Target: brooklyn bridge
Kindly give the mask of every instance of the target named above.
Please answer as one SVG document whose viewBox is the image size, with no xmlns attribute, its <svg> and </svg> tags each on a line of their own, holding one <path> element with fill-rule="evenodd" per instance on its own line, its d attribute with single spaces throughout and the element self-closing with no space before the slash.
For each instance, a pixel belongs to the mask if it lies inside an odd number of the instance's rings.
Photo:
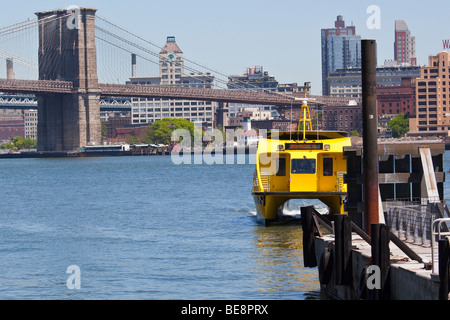
<svg viewBox="0 0 450 320">
<path fill-rule="evenodd" d="M 90 143 L 98 144 L 101 140 L 100 99 L 114 97 L 168 98 L 173 99 L 199 100 L 221 102 L 281 106 L 298 106 L 303 103 L 303 99 L 294 95 L 281 94 L 277 92 L 265 91 L 189 87 L 170 85 L 146 85 L 102 83 L 98 81 L 97 60 L 104 58 L 98 56 L 96 45 L 96 8 L 79 8 L 75 11 L 59 10 L 36 13 L 39 44 L 38 49 L 38 80 L 20 79 L 0 79 L 0 91 L 9 94 L 31 94 L 36 96 L 38 107 L 38 151 L 66 151 L 75 150 Z M 0 38 L 5 34 L 16 33 L 27 29 L 28 22 L 0 31 Z M 342 103 L 339 99 L 319 96 L 315 97 L 309 96 L 318 104 Z"/>
</svg>

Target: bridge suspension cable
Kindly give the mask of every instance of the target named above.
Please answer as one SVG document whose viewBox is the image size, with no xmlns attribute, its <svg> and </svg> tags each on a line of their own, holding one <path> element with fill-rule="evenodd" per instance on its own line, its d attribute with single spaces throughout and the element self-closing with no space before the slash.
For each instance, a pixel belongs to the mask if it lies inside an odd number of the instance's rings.
<svg viewBox="0 0 450 320">
<path fill-rule="evenodd" d="M 198 67 L 211 73 L 219 76 L 226 79 L 226 80 L 219 78 L 216 75 L 215 80 L 216 84 L 222 84 L 220 85 L 215 85 L 220 88 L 227 89 L 228 82 L 229 76 L 217 70 L 208 67 L 190 59 L 183 56 L 183 62 L 188 62 L 194 65 L 196 67 L 191 67 L 184 65 L 184 68 L 192 73 L 202 73 L 202 71 L 198 69 Z M 101 20 L 108 24 L 129 35 L 139 40 L 160 50 L 164 48 L 162 47 L 116 24 L 112 22 L 101 16 L 97 15 L 96 17 Z M 252 91 L 256 90 L 284 96 L 291 97 L 291 96 L 284 93 L 262 88 L 256 85 L 237 80 L 234 84 L 237 89 L 248 91 Z M 159 53 L 153 51 L 149 49 L 139 46 L 144 51 L 154 56 L 159 58 Z M 97 27 L 99 31 L 100 30 L 110 33 L 110 35 L 115 35 L 114 33 L 107 31 L 103 28 Z M 126 40 L 119 36 L 117 36 L 121 41 L 125 40 L 128 44 L 132 44 L 133 42 Z M 159 65 L 159 61 L 155 62 L 147 59 L 147 60 Z M 140 55 L 135 53 L 138 57 L 146 59 Z M 236 82 L 238 84 L 236 87 Z"/>
<path fill-rule="evenodd" d="M 63 67 L 64 61 L 61 57 L 62 52 L 69 50 L 70 41 L 69 37 L 60 37 L 60 30 L 56 27 L 53 35 L 47 29 L 46 38 L 39 41 L 37 28 L 70 16 L 72 12 L 61 16 L 54 15 L 39 20 L 35 18 L 20 22 L 0 29 L 0 57 L 6 57 L 11 56 L 36 71 L 38 63 L 32 61 L 41 61 L 38 69 L 42 80 L 55 80 L 55 76 Z M 102 47 L 105 51 L 107 47 L 120 50 L 122 58 L 127 58 L 128 64 L 121 64 L 117 59 L 109 59 L 109 66 L 106 70 L 105 77 L 109 76 L 116 77 L 113 71 L 120 71 L 127 70 L 124 74 L 128 74 L 124 83 L 130 78 L 130 54 L 134 54 L 141 59 L 150 63 L 154 68 L 156 65 L 159 74 L 160 54 L 162 47 L 102 17 L 97 15 L 96 25 L 96 36 L 97 44 L 102 43 Z M 27 41 L 28 52 L 34 42 L 40 49 L 37 55 L 34 50 L 33 59 L 27 58 L 20 59 L 16 51 L 3 48 L 3 40 L 12 35 L 26 30 L 34 30 L 33 41 Z M 186 71 L 191 73 L 190 77 L 197 78 L 199 82 L 205 81 L 204 73 L 215 75 L 214 80 L 217 88 L 228 89 L 229 76 L 219 71 L 201 64 L 183 56 L 183 67 Z M 264 88 L 238 80 L 236 88 L 244 91 L 263 92 L 284 97 L 289 101 L 294 100 L 293 95 Z M 97 46 L 97 61 L 106 61 L 109 57 L 100 53 Z M 46 55 L 45 59 L 40 58 L 42 54 Z M 46 48 L 45 53 L 42 48 Z M 105 24 L 98 23 L 100 21 Z"/>
<path fill-rule="evenodd" d="M 10 52 L 0 49 L 0 57 L 7 59 L 14 59 L 12 60 L 21 64 L 34 70 L 38 70 L 38 64 L 33 61 L 27 59 Z"/>
<path fill-rule="evenodd" d="M 159 59 L 159 53 L 157 53 L 126 39 L 101 27 L 96 27 L 97 30 L 101 31 L 110 36 L 115 38 L 120 41 L 124 42 L 126 44 L 130 45 L 130 46 Z M 159 60 L 155 61 L 148 58 L 141 54 L 137 54 L 136 52 L 119 45 L 107 40 L 100 36 L 96 36 L 96 38 L 109 44 L 115 47 L 125 51 L 129 53 L 133 53 L 137 56 L 143 59 L 159 66 Z M 183 68 L 195 74 L 191 76 L 192 77 L 202 81 L 203 79 L 194 75 L 199 71 L 188 66 L 184 66 Z M 222 83 L 226 85 L 228 83 L 221 79 L 216 79 L 217 82 Z M 222 87 L 222 88 L 226 89 L 226 86 Z"/>
<path fill-rule="evenodd" d="M 62 59 L 58 59 L 58 51 L 67 49 L 68 41 L 63 41 L 63 43 L 59 43 L 56 29 L 55 34 L 42 40 L 48 47 L 52 47 L 61 49 L 49 50 L 44 53 L 36 49 L 39 45 L 38 28 L 43 27 L 47 24 L 56 22 L 70 15 L 70 12 L 62 16 L 52 15 L 39 20 L 35 17 L 7 26 L 0 28 L 0 58 L 11 59 L 19 64 L 19 69 L 14 64 L 14 72 L 19 75 L 18 77 L 22 79 L 29 79 L 38 80 L 38 71 L 42 74 L 51 74 L 62 67 L 63 62 Z M 42 53 L 51 58 L 49 59 L 40 59 Z M 52 62 L 42 63 L 39 67 L 39 60 L 44 61 L 50 61 Z"/>
</svg>

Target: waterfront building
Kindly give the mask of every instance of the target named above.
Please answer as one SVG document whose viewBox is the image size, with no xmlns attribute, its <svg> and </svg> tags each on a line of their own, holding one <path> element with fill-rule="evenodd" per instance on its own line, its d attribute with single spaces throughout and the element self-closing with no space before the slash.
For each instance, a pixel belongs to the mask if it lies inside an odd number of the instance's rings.
<svg viewBox="0 0 450 320">
<path fill-rule="evenodd" d="M 227 88 L 231 90 L 249 90 L 269 92 L 276 92 L 279 84 L 274 76 L 270 76 L 268 72 L 264 70 L 262 66 L 247 67 L 243 75 L 233 75 L 228 77 Z M 253 108 L 257 107 L 263 111 L 269 111 L 272 117 L 276 117 L 277 113 L 277 109 L 276 106 L 259 105 L 253 105 L 237 103 L 228 103 L 228 116 L 230 120 L 238 115 L 239 112 L 246 108 L 252 107 Z"/>
<path fill-rule="evenodd" d="M 430 56 L 428 66 L 421 67 L 421 74 L 416 80 L 416 121 L 410 121 L 411 125 L 410 131 L 450 131 L 450 52 L 441 52 L 434 56 Z"/>
<path fill-rule="evenodd" d="M 349 132 L 355 130 L 360 133 L 362 133 L 363 124 L 362 111 L 362 106 L 355 104 L 350 104 L 345 106 L 324 106 L 322 110 L 322 124 L 323 130 L 340 131 L 344 131 Z"/>
<path fill-rule="evenodd" d="M 24 137 L 25 131 L 24 112 L 23 110 L 5 109 L 0 109 L 0 141 L 8 141 L 15 137 L 15 136 L 19 136 Z"/>
<path fill-rule="evenodd" d="M 417 62 L 415 46 L 415 37 L 410 35 L 411 33 L 405 21 L 403 20 L 395 20 L 395 31 L 394 54 L 394 60 L 399 64 L 405 64 L 413 66 L 417 66 Z"/>
<path fill-rule="evenodd" d="M 334 28 L 321 29 L 321 41 L 322 63 L 322 95 L 329 95 L 328 77 L 330 73 L 338 69 L 357 68 L 361 67 L 361 36 L 357 35 L 355 26 L 346 26 L 342 16 L 338 16 Z"/>
<path fill-rule="evenodd" d="M 272 115 L 270 110 L 263 110 L 258 107 L 254 107 L 249 106 L 241 108 L 240 107 L 240 111 L 234 116 L 229 118 L 229 126 L 236 127 L 243 127 L 244 125 L 245 119 L 247 118 L 251 121 L 255 121 L 268 120 L 273 119 Z"/>
<path fill-rule="evenodd" d="M 103 122 L 106 128 L 106 135 L 103 140 L 109 141 L 112 139 L 116 139 L 118 135 L 117 133 L 118 129 L 123 128 L 130 127 L 131 117 L 132 116 L 118 115 L 117 116 L 109 117 L 107 121 Z"/>
<path fill-rule="evenodd" d="M 379 117 L 390 115 L 396 115 L 402 113 L 413 118 L 416 113 L 416 109 L 415 78 L 411 78 L 401 78 L 401 85 L 387 86 L 383 86 L 381 85 L 377 86 L 377 108 Z"/>
<path fill-rule="evenodd" d="M 211 128 L 214 124 L 214 116 L 217 105 L 217 103 L 209 101 L 203 101 L 181 100 L 162 98 L 132 98 L 132 125 L 147 125 L 164 118 L 180 118 L 188 120 L 192 122 L 202 122 L 202 125 Z M 178 46 L 174 37 L 169 36 L 165 45 L 161 50 L 159 56 L 159 76 L 137 76 L 134 71 L 129 83 L 133 84 L 152 85 L 161 85 L 191 87 L 204 88 L 213 88 L 214 77 L 208 73 L 204 74 L 196 74 L 192 73 L 188 75 L 184 73 L 184 64 L 183 53 Z"/>
<path fill-rule="evenodd" d="M 243 123 L 242 131 L 239 131 L 236 136 L 237 147 L 238 146 L 249 146 L 251 145 L 256 146 L 261 137 L 259 135 L 258 131 L 252 129 L 250 117 L 245 117 Z"/>
<path fill-rule="evenodd" d="M 329 95 L 335 97 L 362 98 L 362 84 L 361 79 L 362 75 L 361 68 L 352 68 L 350 69 L 341 69 L 331 72 L 328 77 L 329 91 Z M 416 66 L 410 66 L 387 65 L 383 66 L 377 67 L 377 86 L 402 86 L 402 79 L 408 78 L 412 79 L 420 76 L 420 67 Z"/>
<path fill-rule="evenodd" d="M 38 111 L 35 109 L 29 109 L 24 111 L 24 137 L 26 138 L 30 138 L 36 140 L 37 140 L 37 131 L 38 115 Z"/>
</svg>

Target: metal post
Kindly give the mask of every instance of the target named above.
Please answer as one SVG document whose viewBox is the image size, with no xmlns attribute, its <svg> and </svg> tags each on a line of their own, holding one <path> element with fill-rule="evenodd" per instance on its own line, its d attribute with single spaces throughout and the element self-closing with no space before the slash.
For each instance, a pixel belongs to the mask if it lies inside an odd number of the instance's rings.
<svg viewBox="0 0 450 320">
<path fill-rule="evenodd" d="M 137 74 L 136 69 L 136 63 L 137 65 L 136 60 L 137 62 L 136 56 L 137 58 L 136 54 L 133 54 L 131 55 L 132 59 L 132 77 L 136 77 Z"/>
<path fill-rule="evenodd" d="M 378 165 L 377 142 L 377 128 L 378 124 L 377 113 L 376 84 L 376 67 L 377 63 L 376 44 L 376 40 L 362 40 L 362 96 L 363 118 L 363 154 L 364 176 L 363 188 L 364 190 L 364 221 L 366 233 L 370 236 L 371 230 L 371 225 L 379 222 L 378 187 Z"/>
<path fill-rule="evenodd" d="M 13 59 L 11 58 L 7 58 L 6 61 L 7 75 L 7 79 L 10 80 L 14 80 L 14 76 Z"/>
</svg>

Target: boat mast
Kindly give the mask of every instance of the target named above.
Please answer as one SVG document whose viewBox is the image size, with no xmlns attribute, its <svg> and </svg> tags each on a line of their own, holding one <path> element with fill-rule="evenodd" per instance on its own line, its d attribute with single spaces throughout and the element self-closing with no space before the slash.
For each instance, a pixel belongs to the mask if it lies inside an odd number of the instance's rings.
<svg viewBox="0 0 450 320">
<path fill-rule="evenodd" d="M 304 99 L 303 103 L 301 107 L 301 111 L 299 119 L 298 131 L 300 131 L 301 125 L 302 122 L 303 124 L 303 141 L 306 141 L 306 123 L 310 124 L 309 125 L 308 127 L 310 131 L 312 127 L 311 121 L 309 108 L 307 104 L 307 89 L 306 84 L 305 82 L 304 91 Z"/>
</svg>

